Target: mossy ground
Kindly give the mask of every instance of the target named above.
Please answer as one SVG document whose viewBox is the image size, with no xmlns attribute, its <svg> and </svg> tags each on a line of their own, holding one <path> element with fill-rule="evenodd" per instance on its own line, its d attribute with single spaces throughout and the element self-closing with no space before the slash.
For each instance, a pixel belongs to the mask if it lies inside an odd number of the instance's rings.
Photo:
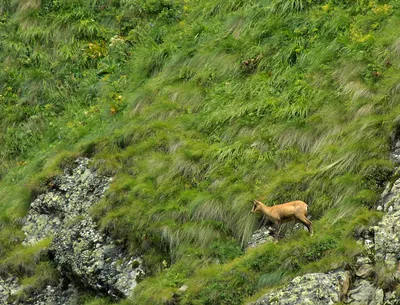
<svg viewBox="0 0 400 305">
<path fill-rule="evenodd" d="M 128 252 L 143 255 L 152 276 L 144 280 L 135 291 L 135 299 L 120 304 L 162 304 L 182 283 L 190 286 L 181 304 L 242 304 L 247 297 L 296 275 L 309 271 L 321 271 L 341 266 L 361 250 L 355 243 L 354 230 L 378 216 L 369 210 L 376 202 L 393 169 L 389 156 L 392 133 L 399 127 L 400 1 L 316 1 L 294 0 L 251 1 L 231 0 L 219 1 L 129 0 L 95 1 L 65 0 L 1 1 L 0 44 L 2 68 L 0 72 L 0 201 L 0 254 L 8 260 L 18 259 L 19 244 L 23 238 L 20 228 L 31 199 L 46 188 L 48 180 L 80 154 L 93 157 L 93 165 L 116 177 L 105 198 L 93 209 L 92 214 L 104 232 L 113 236 Z M 253 197 L 272 205 L 297 198 L 309 203 L 316 234 L 311 240 L 303 231 L 277 244 L 269 244 L 245 253 L 243 247 L 261 220 L 248 212 Z M 40 287 L 40 261 L 32 261 L 27 277 Z M 105 303 L 88 295 L 87 304 Z"/>
</svg>

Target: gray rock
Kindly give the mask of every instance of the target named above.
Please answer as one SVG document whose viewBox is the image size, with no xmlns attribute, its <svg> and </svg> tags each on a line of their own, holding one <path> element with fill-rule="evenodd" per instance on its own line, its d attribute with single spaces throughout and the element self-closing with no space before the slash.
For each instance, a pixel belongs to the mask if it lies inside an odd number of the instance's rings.
<svg viewBox="0 0 400 305">
<path fill-rule="evenodd" d="M 395 211 L 400 210 L 400 178 L 393 183 L 389 183 L 386 187 L 384 191 L 381 196 L 381 199 L 379 205 L 383 206 L 383 210 L 390 213 Z"/>
<path fill-rule="evenodd" d="M 382 194 L 379 206 L 386 212 L 379 223 L 365 232 L 364 236 L 362 236 L 363 244 L 370 254 L 374 256 L 374 260 L 378 262 L 382 262 L 390 269 L 397 269 L 400 257 L 400 178 L 393 183 L 389 183 Z M 366 266 L 362 270 L 358 270 L 356 275 L 363 277 L 369 276 L 370 268 Z"/>
<path fill-rule="evenodd" d="M 44 290 L 33 296 L 29 299 L 18 304 L 25 305 L 69 305 L 80 305 L 79 297 L 79 293 L 77 288 L 72 284 L 70 284 L 66 287 L 64 287 L 62 280 L 58 286 L 54 286 L 48 285 Z"/>
<path fill-rule="evenodd" d="M 188 287 L 187 285 L 182 285 L 178 290 L 179 293 L 183 293 L 187 291 Z"/>
<path fill-rule="evenodd" d="M 383 304 L 384 300 L 384 293 L 382 289 L 381 288 L 377 288 L 379 289 L 376 289 L 375 294 L 372 299 L 370 303 L 370 305 L 378 305 Z"/>
<path fill-rule="evenodd" d="M 112 180 L 110 177 L 101 176 L 88 168 L 89 159 L 85 158 L 80 158 L 75 161 L 76 167 L 72 170 L 66 169 L 63 174 L 58 176 L 53 179 L 53 189 L 46 193 L 39 195 L 32 203 L 22 230 L 23 230 L 26 236 L 23 244 L 32 244 L 53 235 L 66 223 L 78 216 L 87 215 L 89 208 L 100 200 Z"/>
<path fill-rule="evenodd" d="M 362 278 L 367 278 L 373 275 L 374 271 L 374 269 L 372 265 L 370 264 L 366 264 L 364 265 L 363 265 L 359 268 L 358 269 L 355 274 L 359 277 Z"/>
<path fill-rule="evenodd" d="M 355 264 L 354 265 L 354 266 L 356 270 L 355 275 L 361 278 L 365 278 L 363 279 L 370 277 L 374 274 L 374 270 L 373 266 L 372 261 L 369 257 L 361 256 L 357 257 Z"/>
<path fill-rule="evenodd" d="M 390 214 L 388 213 L 384 216 L 378 225 L 374 227 L 375 234 L 374 243 L 375 261 L 383 261 L 387 267 L 392 268 L 396 268 L 400 254 L 400 211 L 395 211 Z"/>
<path fill-rule="evenodd" d="M 308 304 L 321 305 L 328 305 L 337 303 L 341 301 L 348 291 L 350 280 L 350 274 L 346 271 L 338 271 L 326 274 L 320 273 L 314 273 L 308 274 L 294 278 L 288 285 L 281 289 L 270 292 L 265 295 L 256 301 L 253 305 L 304 305 Z"/>
<path fill-rule="evenodd" d="M 356 258 L 355 267 L 358 268 L 366 264 L 371 264 L 373 263 L 370 257 L 361 255 Z"/>
<path fill-rule="evenodd" d="M 362 237 L 362 242 L 375 262 L 380 262 L 384 264 L 388 272 L 393 272 L 393 278 L 400 283 L 400 266 L 399 262 L 400 258 L 400 178 L 393 183 L 389 183 L 383 192 L 377 209 L 385 211 L 386 213 L 378 224 L 366 231 Z M 346 303 L 351 304 L 357 304 L 378 305 L 382 304 L 389 305 L 400 304 L 400 297 L 393 292 L 384 293 L 382 289 L 365 280 L 371 277 L 374 273 L 373 264 L 375 263 L 368 258 L 362 258 L 356 262 L 355 267 L 356 271 L 355 274 L 358 278 L 349 292 Z"/>
<path fill-rule="evenodd" d="M 364 239 L 364 247 L 368 250 L 372 250 L 375 246 L 374 240 L 372 239 Z"/>
<path fill-rule="evenodd" d="M 384 303 L 384 305 L 400 305 L 400 296 L 394 292 L 389 292 L 385 294 Z"/>
<path fill-rule="evenodd" d="M 115 297 L 127 297 L 137 284 L 137 280 L 144 275 L 140 258 L 129 258 L 125 257 L 124 253 L 115 246 L 111 239 L 98 232 L 96 226 L 92 220 L 89 218 L 77 221 L 69 225 L 64 229 L 55 235 L 50 247 L 50 251 L 54 253 L 54 259 L 58 266 L 60 272 L 72 280 L 78 277 L 83 284 L 91 289 L 103 292 Z"/>
<path fill-rule="evenodd" d="M 39 195 L 31 204 L 23 229 L 26 236 L 23 244 L 32 244 L 49 237 L 53 237 L 49 250 L 52 254 L 61 274 L 73 281 L 78 281 L 85 286 L 96 291 L 102 292 L 114 297 L 128 297 L 137 284 L 138 279 L 144 275 L 141 258 L 128 256 L 114 244 L 111 239 L 100 232 L 88 212 L 91 207 L 100 200 L 109 186 L 112 178 L 99 175 L 96 171 L 88 167 L 89 159 L 85 158 L 80 158 L 75 161 L 75 168 L 65 170 L 63 174 L 53 178 L 51 190 L 44 194 Z M 57 301 L 52 301 L 44 296 L 44 304 L 58 304 Z M 50 290 L 58 291 L 60 290 L 49 286 Z"/>
<path fill-rule="evenodd" d="M 391 156 L 393 160 L 394 161 L 399 164 L 400 162 L 400 140 L 397 140 L 394 144 L 392 150 Z"/>
<path fill-rule="evenodd" d="M 18 284 L 18 281 L 16 277 L 11 277 L 4 279 L 0 277 L 0 304 L 10 304 L 9 301 L 10 297 L 14 296 L 15 295 L 20 291 L 22 287 Z"/>
<path fill-rule="evenodd" d="M 354 287 L 348 293 L 346 303 L 353 305 L 379 305 L 383 304 L 383 289 L 377 288 L 371 283 L 365 280 L 360 280 L 354 284 Z"/>
<path fill-rule="evenodd" d="M 273 229 L 269 227 L 261 227 L 261 228 L 255 231 L 252 235 L 246 247 L 247 248 L 253 248 L 258 246 L 259 245 L 264 244 L 268 242 L 274 242 L 274 238 L 272 235 Z"/>
</svg>

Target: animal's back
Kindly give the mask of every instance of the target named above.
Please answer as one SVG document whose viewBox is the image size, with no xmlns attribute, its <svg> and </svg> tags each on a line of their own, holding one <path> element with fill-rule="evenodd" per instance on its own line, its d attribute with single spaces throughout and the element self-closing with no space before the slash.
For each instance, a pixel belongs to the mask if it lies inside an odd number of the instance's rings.
<svg viewBox="0 0 400 305">
<path fill-rule="evenodd" d="M 287 202 L 282 204 L 276 205 L 274 206 L 287 206 L 304 207 L 308 207 L 308 205 L 304 202 L 300 200 L 294 200 L 296 201 Z"/>
<path fill-rule="evenodd" d="M 275 211 L 279 210 L 281 215 L 282 214 L 290 214 L 292 213 L 293 215 L 300 214 L 307 215 L 308 211 L 308 205 L 304 202 L 300 200 L 294 200 L 296 201 L 287 202 L 282 204 L 276 205 L 272 207 Z"/>
</svg>

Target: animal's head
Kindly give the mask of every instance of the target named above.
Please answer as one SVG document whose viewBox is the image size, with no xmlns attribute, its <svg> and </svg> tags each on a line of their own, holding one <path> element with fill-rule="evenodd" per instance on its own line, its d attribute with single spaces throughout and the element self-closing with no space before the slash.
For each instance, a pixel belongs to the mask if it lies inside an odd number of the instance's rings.
<svg viewBox="0 0 400 305">
<path fill-rule="evenodd" d="M 260 204 L 261 202 L 257 200 L 253 200 L 252 202 L 253 206 L 251 212 L 251 213 L 255 213 L 259 211 L 260 209 Z"/>
</svg>

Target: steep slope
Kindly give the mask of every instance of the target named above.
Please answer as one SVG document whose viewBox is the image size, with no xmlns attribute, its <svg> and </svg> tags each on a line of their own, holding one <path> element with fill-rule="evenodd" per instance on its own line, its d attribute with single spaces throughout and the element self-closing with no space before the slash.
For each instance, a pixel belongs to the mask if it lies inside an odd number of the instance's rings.
<svg viewBox="0 0 400 305">
<path fill-rule="evenodd" d="M 50 240 L 31 246 L 22 246 L 23 234 L 22 227 L 31 201 L 51 187 L 52 178 L 71 165 L 78 156 L 91 157 L 91 166 L 114 179 L 105 197 L 89 211 L 102 233 L 113 239 L 127 255 L 142 256 L 148 277 L 137 286 L 131 299 L 121 301 L 101 296 L 90 290 L 81 291 L 80 304 L 100 304 L 116 302 L 123 304 L 160 304 L 179 301 L 173 294 L 185 283 L 190 288 L 180 299 L 180 304 L 243 304 L 247 298 L 309 271 L 321 272 L 344 266 L 365 250 L 357 244 L 355 236 L 365 227 L 377 221 L 381 214 L 371 210 L 393 172 L 394 165 L 388 156 L 398 131 L 400 47 L 400 1 L 316 1 L 294 0 L 247 1 L 102 0 L 94 1 L 70 0 L 2 1 L 0 27 L 0 146 L 0 255 L 0 277 L 17 276 L 23 289 L 14 297 L 22 302 L 31 292 L 40 291 L 50 283 L 56 285 L 61 277 L 47 252 Z M 246 252 L 244 248 L 253 232 L 260 227 L 261 219 L 249 213 L 254 197 L 271 204 L 298 199 L 309 203 L 316 234 L 311 240 L 302 230 L 291 233 L 278 245 L 268 244 Z"/>
</svg>

